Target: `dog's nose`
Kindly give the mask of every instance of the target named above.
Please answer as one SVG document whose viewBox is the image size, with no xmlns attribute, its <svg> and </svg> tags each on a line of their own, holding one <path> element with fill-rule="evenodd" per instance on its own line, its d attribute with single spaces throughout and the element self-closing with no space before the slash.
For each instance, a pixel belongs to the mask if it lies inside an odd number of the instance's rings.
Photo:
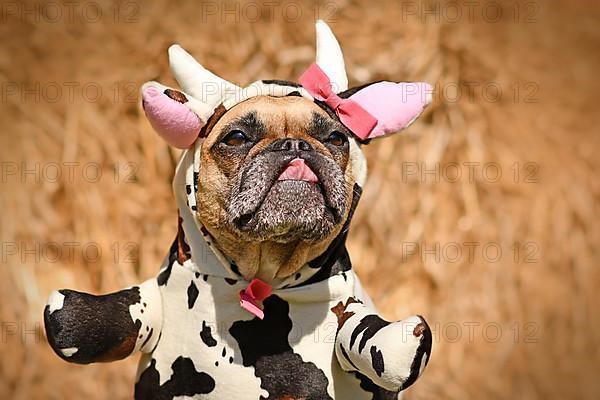
<svg viewBox="0 0 600 400">
<path fill-rule="evenodd" d="M 308 151 L 312 151 L 313 149 L 312 145 L 306 141 L 302 139 L 295 139 L 288 138 L 275 141 L 272 146 L 273 151 L 288 151 L 295 152 Z"/>
</svg>

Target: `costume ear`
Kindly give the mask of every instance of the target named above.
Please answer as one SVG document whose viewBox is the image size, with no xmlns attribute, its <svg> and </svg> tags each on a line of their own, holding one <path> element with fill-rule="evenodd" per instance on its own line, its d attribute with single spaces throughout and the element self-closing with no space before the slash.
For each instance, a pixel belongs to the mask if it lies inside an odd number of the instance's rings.
<svg viewBox="0 0 600 400">
<path fill-rule="evenodd" d="M 190 96 L 178 91 L 164 86 L 156 82 L 148 82 L 142 86 L 142 104 L 146 115 L 154 130 L 168 143 L 177 148 L 184 149 L 190 147 L 198 136 L 201 129 L 206 122 L 201 119 L 198 115 L 203 115 L 202 110 L 206 108 L 205 104 L 199 102 Z"/>
<path fill-rule="evenodd" d="M 341 93 L 341 97 L 346 97 L 356 102 L 369 113 L 377 119 L 377 123 L 367 136 L 360 139 L 367 140 L 397 132 L 412 124 L 432 100 L 432 88 L 429 84 L 421 82 L 401 83 L 383 81 L 370 84 L 357 89 L 351 89 L 345 93 L 354 92 L 348 97 Z"/>
<path fill-rule="evenodd" d="M 155 82 L 149 82 L 143 85 L 142 90 L 143 105 L 146 115 L 154 129 L 172 146 L 182 149 L 189 148 L 195 141 L 206 122 L 214 112 L 215 108 L 225 100 L 226 96 L 239 90 L 237 86 L 217 76 L 203 67 L 188 53 L 178 45 L 172 45 L 169 49 L 169 59 L 171 69 L 176 79 L 185 92 L 172 89 Z"/>
</svg>

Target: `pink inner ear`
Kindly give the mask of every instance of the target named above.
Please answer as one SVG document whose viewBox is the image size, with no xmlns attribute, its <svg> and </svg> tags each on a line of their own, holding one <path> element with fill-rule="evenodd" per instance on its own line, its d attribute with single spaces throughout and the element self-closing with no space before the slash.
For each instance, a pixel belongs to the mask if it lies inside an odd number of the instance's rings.
<svg viewBox="0 0 600 400">
<path fill-rule="evenodd" d="M 401 130 L 411 124 L 423 111 L 426 106 L 431 102 L 432 94 L 432 88 L 429 84 L 421 82 L 407 83 L 379 82 L 361 89 L 350 97 L 377 119 L 377 124 L 368 136 L 369 139 L 381 136 Z"/>
<path fill-rule="evenodd" d="M 202 123 L 196 114 L 183 104 L 170 98 L 155 87 L 147 87 L 142 92 L 143 104 L 146 115 L 154 129 L 171 145 L 178 148 L 183 149 L 189 148 L 194 142 L 198 135 L 202 127 Z"/>
</svg>

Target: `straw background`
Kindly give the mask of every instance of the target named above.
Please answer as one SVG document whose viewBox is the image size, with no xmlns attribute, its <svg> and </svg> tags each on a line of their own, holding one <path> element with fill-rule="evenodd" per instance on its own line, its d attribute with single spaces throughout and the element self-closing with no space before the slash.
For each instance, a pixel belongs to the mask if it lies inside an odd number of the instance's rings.
<svg viewBox="0 0 600 400">
<path fill-rule="evenodd" d="M 599 247 L 600 149 L 598 104 L 600 56 L 600 6 L 594 2 L 556 0 L 534 2 L 536 23 L 523 23 L 533 9 L 521 1 L 518 22 L 514 21 L 513 2 L 503 2 L 503 17 L 495 24 L 481 17 L 484 1 L 475 11 L 473 23 L 466 14 L 457 22 L 407 15 L 399 1 L 345 1 L 319 9 L 343 44 L 351 85 L 377 79 L 429 81 L 447 89 L 456 83 L 479 82 L 471 100 L 465 90 L 457 102 L 451 89 L 437 91 L 434 105 L 407 133 L 365 146 L 371 172 L 353 226 L 349 246 L 353 263 L 373 299 L 387 318 L 401 318 L 414 313 L 423 314 L 436 332 L 432 357 L 424 376 L 406 392 L 406 399 L 600 399 L 600 292 Z M 299 2 L 285 19 L 282 2 L 271 15 L 266 6 L 257 22 L 251 9 L 242 17 L 202 14 L 201 2 L 96 2 L 104 13 L 96 23 L 81 15 L 86 1 L 75 8 L 73 22 L 64 15 L 56 23 L 4 9 L 0 26 L 0 81 L 2 85 L 0 150 L 3 172 L 0 194 L 2 259 L 0 266 L 0 399 L 126 399 L 132 396 L 137 357 L 116 363 L 81 366 L 66 364 L 52 353 L 43 334 L 42 311 L 49 291 L 64 287 L 97 293 L 112 291 L 154 277 L 175 233 L 175 209 L 170 184 L 177 155 L 153 133 L 140 108 L 138 92 L 140 84 L 151 79 L 176 87 L 167 65 L 166 48 L 178 41 L 202 63 L 225 78 L 243 84 L 262 78 L 294 79 L 313 61 L 315 7 Z M 437 163 L 461 165 L 462 177 L 454 183 L 455 168 L 439 178 L 409 174 L 406 169 L 415 165 L 433 170 Z M 504 91 L 499 101 L 491 102 L 480 89 L 488 82 L 496 82 Z M 496 184 L 482 176 L 482 166 L 494 162 L 503 174 Z M 484 244 L 500 246 L 503 256 L 491 261 L 482 254 Z M 418 1 L 416 7 L 444 7 L 446 2 Z M 48 3 L 5 3 L 32 9 Z M 479 163 L 471 180 L 467 163 Z M 465 243 L 478 242 L 472 258 Z M 68 82 L 78 83 L 69 99 Z M 455 242 L 463 251 L 455 262 Z M 438 243 L 442 256 L 429 253 Z M 516 82 L 520 90 L 517 99 L 511 87 Z M 303 12 L 297 21 L 293 11 L 298 8 Z M 411 242 L 422 245 L 416 255 Z M 519 255 L 509 248 L 518 242 Z M 521 174 L 514 180 L 514 163 Z M 63 89 L 56 97 L 53 84 Z M 100 180 L 92 181 L 99 166 Z M 75 241 L 73 255 L 66 248 Z M 529 172 L 537 182 L 526 182 Z"/>
</svg>

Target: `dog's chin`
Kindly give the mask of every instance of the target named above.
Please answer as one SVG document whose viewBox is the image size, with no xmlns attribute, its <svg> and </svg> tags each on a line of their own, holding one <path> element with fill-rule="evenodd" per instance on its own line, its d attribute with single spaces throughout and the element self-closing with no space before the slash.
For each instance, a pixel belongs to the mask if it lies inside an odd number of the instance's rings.
<svg viewBox="0 0 600 400">
<path fill-rule="evenodd" d="M 283 243 L 299 241 L 317 242 L 326 238 L 334 229 L 339 219 L 337 211 L 328 206 L 320 185 L 315 183 L 297 180 L 282 180 L 274 182 L 263 201 L 254 212 L 246 214 L 233 221 L 240 234 L 250 240 L 265 240 Z"/>
</svg>

